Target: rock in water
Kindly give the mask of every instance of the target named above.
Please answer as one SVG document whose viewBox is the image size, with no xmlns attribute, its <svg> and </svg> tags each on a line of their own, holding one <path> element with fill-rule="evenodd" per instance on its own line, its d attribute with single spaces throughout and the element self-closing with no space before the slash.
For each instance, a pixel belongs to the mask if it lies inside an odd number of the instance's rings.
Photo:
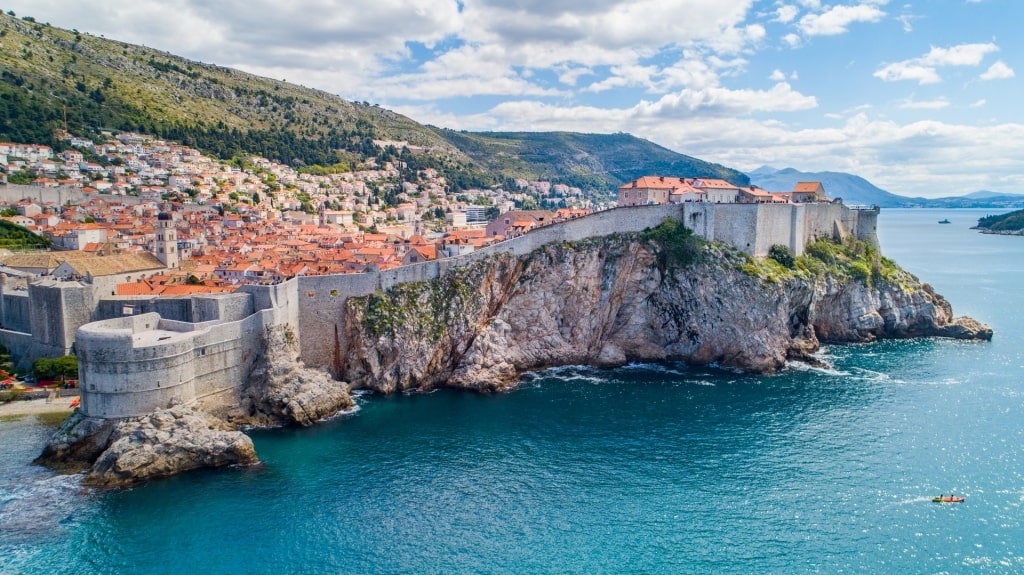
<svg viewBox="0 0 1024 575">
<path fill-rule="evenodd" d="M 83 483 L 103 487 L 126 486 L 152 479 L 170 476 L 185 471 L 201 468 L 254 463 L 258 461 L 251 439 L 243 433 L 231 429 L 221 420 L 183 405 L 154 413 L 144 417 L 119 420 L 113 426 L 109 435 L 109 444 L 88 471 Z"/>
</svg>

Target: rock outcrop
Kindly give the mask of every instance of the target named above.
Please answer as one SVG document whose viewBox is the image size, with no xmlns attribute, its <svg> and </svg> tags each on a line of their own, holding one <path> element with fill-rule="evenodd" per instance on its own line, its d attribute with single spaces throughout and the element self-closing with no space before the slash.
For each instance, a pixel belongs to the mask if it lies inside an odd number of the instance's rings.
<svg viewBox="0 0 1024 575">
<path fill-rule="evenodd" d="M 311 426 L 324 419 L 353 408 L 354 402 L 349 393 L 349 386 L 344 382 L 336 380 L 325 371 L 308 368 L 298 360 L 299 354 L 297 340 L 288 326 L 274 326 L 266 329 L 264 339 L 265 353 L 257 364 L 251 379 L 251 383 L 243 393 L 242 408 L 243 415 L 228 418 L 235 424 L 270 426 L 295 424 L 306 427 Z"/>
<path fill-rule="evenodd" d="M 252 425 L 269 426 L 295 424 L 308 426 L 354 406 L 347 384 L 334 380 L 326 372 L 306 368 L 297 359 L 297 346 L 287 326 L 278 326 L 267 330 L 264 354 L 243 393 L 239 405 L 217 416 L 183 404 L 142 417 L 118 419 L 88 418 L 77 411 L 63 423 L 61 429 L 53 436 L 36 462 L 66 472 L 85 472 L 84 484 L 105 487 L 126 486 L 195 469 L 259 462 L 251 439 L 237 429 Z"/>
<path fill-rule="evenodd" d="M 232 429 L 222 420 L 184 405 L 179 405 L 144 417 L 107 420 L 84 417 L 78 412 L 67 419 L 36 462 L 67 471 L 86 471 L 84 483 L 102 487 L 123 486 L 199 468 L 258 462 L 251 439 L 243 433 Z"/>
<path fill-rule="evenodd" d="M 665 248 L 636 234 L 611 236 L 569 244 L 551 244 L 524 258 L 500 253 L 432 281 L 404 286 L 364 298 L 350 298 L 345 323 L 347 358 L 342 375 L 355 386 L 386 392 L 442 386 L 497 391 L 512 385 L 523 371 L 559 365 L 582 364 L 611 367 L 633 361 L 680 360 L 697 364 L 714 363 L 753 372 L 772 372 L 783 367 L 788 358 L 806 358 L 824 342 L 868 342 L 876 339 L 937 336 L 990 340 L 992 330 L 968 318 L 954 319 L 948 302 L 910 274 L 897 270 L 888 279 L 858 280 L 830 270 L 819 274 L 791 271 L 761 275 L 751 271 L 752 262 L 745 255 L 718 244 L 701 244 L 696 261 L 687 265 L 666 263 Z"/>
</svg>

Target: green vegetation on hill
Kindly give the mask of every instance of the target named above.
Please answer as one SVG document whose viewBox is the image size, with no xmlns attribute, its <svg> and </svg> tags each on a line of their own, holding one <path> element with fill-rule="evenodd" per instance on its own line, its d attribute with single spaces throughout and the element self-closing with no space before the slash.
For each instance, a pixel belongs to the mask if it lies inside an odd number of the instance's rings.
<svg viewBox="0 0 1024 575">
<path fill-rule="evenodd" d="M 610 199 L 617 186 L 643 175 L 661 175 L 722 178 L 738 185 L 747 185 L 750 179 L 740 172 L 685 156 L 627 134 L 523 133 L 469 133 L 424 126 L 404 116 L 369 103 L 350 102 L 325 92 L 182 58 L 164 52 L 58 28 L 24 17 L 0 14 L 0 140 L 49 145 L 59 152 L 65 145 L 56 135 L 65 129 L 76 135 L 97 134 L 101 131 L 134 131 L 184 143 L 225 160 L 254 154 L 297 167 L 350 166 L 369 159 L 384 161 L 402 159 L 409 171 L 429 166 L 448 179 L 453 190 L 509 185 L 509 179 L 547 180 L 595 192 L 594 199 Z M 375 145 L 374 141 L 408 142 L 417 152 Z"/>
<path fill-rule="evenodd" d="M 37 235 L 25 228 L 17 225 L 5 220 L 0 220 L 0 248 L 12 250 L 27 250 L 40 249 L 49 247 L 49 241 L 45 238 Z"/>
<path fill-rule="evenodd" d="M 882 256 L 879 250 L 868 242 L 850 237 L 841 242 L 827 238 L 817 240 L 807 245 L 802 256 L 796 257 L 787 246 L 773 245 L 767 258 L 753 258 L 747 255 L 740 269 L 749 275 L 773 282 L 788 276 L 809 277 L 821 277 L 827 275 L 855 280 L 870 287 L 882 283 L 901 286 L 907 275 L 891 260 Z"/>
<path fill-rule="evenodd" d="M 719 178 L 740 186 L 749 185 L 749 177 L 739 171 L 677 153 L 626 133 L 606 134 L 591 134 L 560 132 L 498 132 L 476 133 L 437 129 L 441 136 L 490 170 L 507 176 L 538 180 L 556 181 L 584 189 L 615 189 L 620 185 L 646 175 L 656 175 Z"/>
<path fill-rule="evenodd" d="M 1024 230 L 1024 209 L 1015 211 L 1000 215 L 991 215 L 980 218 L 976 227 L 980 229 L 995 231 L 1017 231 Z"/>
</svg>

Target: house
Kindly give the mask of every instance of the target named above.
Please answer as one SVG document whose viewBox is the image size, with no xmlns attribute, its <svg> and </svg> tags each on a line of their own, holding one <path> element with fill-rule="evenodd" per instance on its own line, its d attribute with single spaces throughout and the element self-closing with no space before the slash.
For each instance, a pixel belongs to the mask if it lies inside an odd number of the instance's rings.
<svg viewBox="0 0 1024 575">
<path fill-rule="evenodd" d="M 797 182 L 791 195 L 792 202 L 797 203 L 811 203 L 821 201 L 827 201 L 827 197 L 823 186 L 821 182 L 810 181 L 812 182 Z"/>
<path fill-rule="evenodd" d="M 618 203 L 619 207 L 652 204 L 669 204 L 672 192 L 680 187 L 689 185 L 685 178 L 654 176 L 645 176 L 618 187 Z"/>
<path fill-rule="evenodd" d="M 402 265 L 408 265 L 437 259 L 437 248 L 433 245 L 419 245 L 415 246 L 412 246 L 402 259 Z"/>
<path fill-rule="evenodd" d="M 739 203 L 774 203 L 773 194 L 755 186 L 751 186 L 744 188 L 740 188 Z"/>
<path fill-rule="evenodd" d="M 740 199 L 740 188 L 726 181 L 719 179 L 694 179 L 692 185 L 696 188 L 704 192 L 706 196 L 705 201 L 713 203 L 737 203 Z"/>
<path fill-rule="evenodd" d="M 511 211 L 501 215 L 485 227 L 487 237 L 502 236 L 506 238 L 518 237 L 535 228 L 553 223 L 555 214 L 549 211 L 535 210 L 531 211 Z"/>
</svg>

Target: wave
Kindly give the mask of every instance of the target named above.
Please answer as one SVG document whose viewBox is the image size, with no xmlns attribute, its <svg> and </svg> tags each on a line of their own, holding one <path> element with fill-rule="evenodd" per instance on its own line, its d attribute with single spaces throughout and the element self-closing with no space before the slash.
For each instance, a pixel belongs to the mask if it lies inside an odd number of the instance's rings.
<svg viewBox="0 0 1024 575">
<path fill-rule="evenodd" d="M 905 380 L 897 379 L 886 373 L 858 367 L 855 367 L 852 376 L 858 379 L 858 380 L 873 383 L 885 383 L 902 384 L 909 383 Z"/>
<path fill-rule="evenodd" d="M 830 366 L 826 367 L 813 365 L 799 361 L 787 361 L 785 365 L 787 370 L 802 372 L 812 372 L 837 377 L 847 377 L 853 374 L 848 371 L 840 370 Z"/>
<path fill-rule="evenodd" d="M 73 516 L 83 503 L 83 496 L 91 495 L 94 491 L 81 485 L 84 474 L 55 475 L 25 482 L 12 484 L 0 497 L 0 538 L 9 543 L 24 541 L 35 541 L 42 537 L 52 537 L 55 531 L 60 530 L 67 519 Z"/>
</svg>

